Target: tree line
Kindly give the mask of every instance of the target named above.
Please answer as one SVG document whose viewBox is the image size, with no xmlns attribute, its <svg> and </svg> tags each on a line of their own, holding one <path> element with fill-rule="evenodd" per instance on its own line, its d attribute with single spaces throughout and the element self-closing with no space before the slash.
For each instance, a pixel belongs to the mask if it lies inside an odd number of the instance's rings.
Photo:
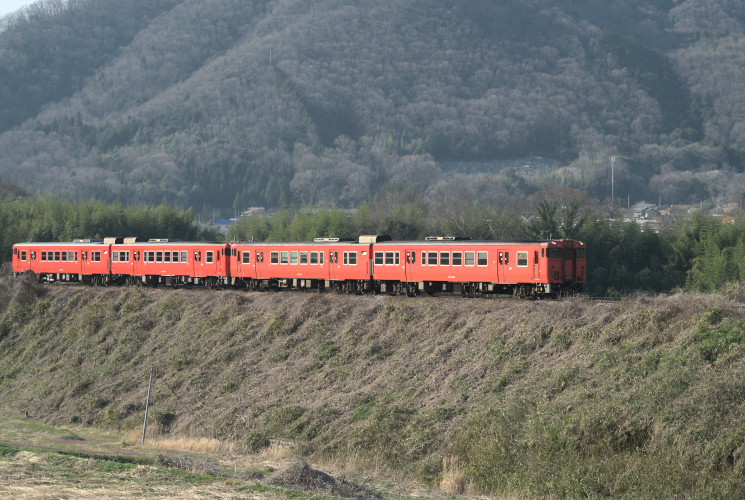
<svg viewBox="0 0 745 500">
<path fill-rule="evenodd" d="M 602 215 L 577 200 L 563 204 L 551 199 L 550 193 L 535 203 L 520 210 L 496 209 L 474 203 L 454 204 L 412 202 L 395 204 L 385 199 L 367 203 L 352 212 L 335 207 L 287 207 L 272 216 L 256 215 L 241 219 L 228 230 L 227 239 L 233 241 L 309 241 L 317 237 L 335 237 L 352 240 L 363 234 L 387 234 L 398 240 L 418 240 L 431 235 L 468 235 L 475 239 L 515 240 L 557 238 L 578 238 L 588 244 L 588 292 L 597 295 L 618 295 L 641 291 L 660 293 L 682 290 L 706 292 L 716 291 L 730 283 L 745 280 L 745 216 L 728 219 L 699 214 L 657 232 L 644 229 L 634 222 L 615 221 L 610 214 Z M 127 236 L 173 238 L 188 240 L 222 240 L 226 237 L 198 221 L 195 212 L 164 204 L 156 206 L 110 204 L 95 200 L 75 202 L 48 197 L 0 203 L 0 261 L 9 262 L 13 243 L 27 241 L 70 241 L 77 238 L 101 238 L 109 236 Z"/>
<path fill-rule="evenodd" d="M 30 198 L 0 203 L 0 262 L 8 262 L 11 257 L 13 244 L 20 242 L 35 241 L 69 241 L 82 238 L 100 239 L 112 236 L 136 236 L 144 238 L 177 238 L 187 240 L 219 239 L 221 235 L 197 224 L 194 211 L 163 204 L 157 207 L 140 205 L 126 207 L 119 203 L 107 203 L 96 200 L 77 202 L 48 197 L 34 199 Z"/>
</svg>

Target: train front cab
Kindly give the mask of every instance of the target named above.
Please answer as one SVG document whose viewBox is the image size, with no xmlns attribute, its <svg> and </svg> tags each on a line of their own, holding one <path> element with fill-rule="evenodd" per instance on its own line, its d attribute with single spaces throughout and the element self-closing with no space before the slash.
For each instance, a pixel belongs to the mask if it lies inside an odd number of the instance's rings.
<svg viewBox="0 0 745 500">
<path fill-rule="evenodd" d="M 586 280 L 586 245 L 578 240 L 551 240 L 546 244 L 547 280 L 547 293 L 554 296 L 572 295 L 583 291 Z"/>
</svg>

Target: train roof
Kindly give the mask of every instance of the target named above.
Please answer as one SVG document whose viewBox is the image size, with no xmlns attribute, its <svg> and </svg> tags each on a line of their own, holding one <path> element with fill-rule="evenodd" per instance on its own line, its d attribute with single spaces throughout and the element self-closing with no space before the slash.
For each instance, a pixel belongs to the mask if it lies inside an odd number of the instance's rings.
<svg viewBox="0 0 745 500">
<path fill-rule="evenodd" d="M 174 241 L 166 242 L 146 241 L 138 242 L 116 243 L 112 243 L 101 241 L 76 241 L 72 242 L 30 242 L 18 243 L 13 246 L 48 246 L 52 247 L 57 246 L 110 246 L 114 247 L 137 246 L 161 246 L 165 245 L 172 246 L 214 246 L 227 245 L 229 242 L 196 242 Z"/>
<path fill-rule="evenodd" d="M 392 241 L 382 242 L 377 244 L 378 246 L 397 245 L 395 246 L 406 245 L 416 246 L 425 245 L 460 246 L 500 245 L 504 246 L 547 245 L 551 245 L 564 246 L 564 242 L 575 242 L 584 245 L 581 241 L 570 239 L 555 239 L 553 240 L 517 240 L 509 241 L 487 240 L 422 240 Z"/>
<path fill-rule="evenodd" d="M 339 241 L 317 241 L 285 242 L 234 242 L 230 244 L 233 246 L 274 246 L 278 247 L 289 246 L 317 246 L 321 247 L 330 246 L 338 246 L 353 245 L 358 246 L 362 245 L 366 246 L 370 244 L 366 243 L 362 243 L 352 240 L 341 240 Z"/>
<path fill-rule="evenodd" d="M 409 245 L 413 246 L 430 245 L 441 245 L 445 246 L 460 245 L 464 246 L 483 245 L 505 245 L 509 246 L 526 245 L 551 245 L 564 246 L 565 242 L 574 242 L 584 245 L 580 240 L 568 239 L 538 240 L 518 240 L 508 241 L 486 240 L 473 240 L 463 239 L 451 240 L 445 239 L 443 240 L 412 240 L 384 241 L 375 243 L 376 246 L 392 246 Z M 368 245 L 367 241 L 362 243 L 352 240 L 342 241 L 310 241 L 288 242 L 234 242 L 230 245 L 237 246 L 274 246 L 278 247 L 289 246 L 328 246 L 351 245 Z"/>
<path fill-rule="evenodd" d="M 45 246 L 55 247 L 64 246 L 108 246 L 102 241 L 78 241 L 74 242 L 28 242 L 18 243 L 13 246 L 32 246 L 36 247 Z"/>
</svg>

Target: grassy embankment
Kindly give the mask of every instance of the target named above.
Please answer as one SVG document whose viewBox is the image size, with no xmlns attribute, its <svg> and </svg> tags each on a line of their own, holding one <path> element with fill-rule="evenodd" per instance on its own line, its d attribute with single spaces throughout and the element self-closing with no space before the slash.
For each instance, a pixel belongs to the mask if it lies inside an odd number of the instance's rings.
<svg viewBox="0 0 745 500">
<path fill-rule="evenodd" d="M 49 423 L 78 423 L 126 431 L 141 426 L 149 368 L 157 370 L 152 420 L 155 433 L 204 436 L 234 441 L 242 449 L 255 452 L 279 441 L 299 455 L 346 470 L 422 480 L 456 491 L 539 496 L 738 498 L 745 496 L 745 293 L 741 287 L 722 295 L 682 295 L 635 299 L 617 303 L 591 303 L 575 300 L 541 302 L 439 298 L 354 297 L 331 294 L 264 293 L 38 286 L 4 279 L 0 284 L 0 409 L 28 413 Z"/>
</svg>

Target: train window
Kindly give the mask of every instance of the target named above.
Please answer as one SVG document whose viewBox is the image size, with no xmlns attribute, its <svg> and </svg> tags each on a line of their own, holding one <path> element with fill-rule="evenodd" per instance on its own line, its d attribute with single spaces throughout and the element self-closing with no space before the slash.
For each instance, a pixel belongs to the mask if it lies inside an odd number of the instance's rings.
<svg viewBox="0 0 745 500">
<path fill-rule="evenodd" d="M 205 262 L 208 263 L 213 263 L 214 261 L 214 251 L 206 251 L 206 257 Z"/>
<path fill-rule="evenodd" d="M 440 265 L 443 266 L 449 266 L 450 264 L 450 253 L 448 252 L 440 252 Z"/>
<path fill-rule="evenodd" d="M 164 253 L 164 262 L 169 263 L 170 263 L 171 259 L 171 252 L 169 251 L 165 252 Z"/>
<path fill-rule="evenodd" d="M 518 251 L 517 254 L 517 266 L 520 267 L 527 267 L 528 265 L 528 252 L 526 251 Z"/>
<path fill-rule="evenodd" d="M 26 251 L 21 251 L 21 260 L 24 261 L 26 260 L 27 255 Z"/>
<path fill-rule="evenodd" d="M 510 254 L 509 252 L 505 252 L 505 265 L 509 265 L 510 261 Z"/>
<path fill-rule="evenodd" d="M 200 262 L 201 260 L 201 251 L 195 251 L 194 254 L 194 261 L 196 262 Z"/>
<path fill-rule="evenodd" d="M 422 266 L 426 266 L 427 264 L 427 252 L 422 252 L 421 257 L 421 262 Z"/>
<path fill-rule="evenodd" d="M 324 264 L 324 254 L 325 253 L 321 252 L 319 254 L 319 264 Z"/>
<path fill-rule="evenodd" d="M 331 253 L 330 251 L 330 255 L 332 255 L 332 259 L 331 262 L 336 263 L 338 264 L 339 262 L 338 252 L 335 252 Z"/>
<path fill-rule="evenodd" d="M 188 252 L 184 251 L 181 252 L 181 256 L 180 261 L 184 263 L 188 262 Z"/>
<path fill-rule="evenodd" d="M 488 253 L 486 252 L 478 252 L 478 266 L 487 266 L 488 264 Z"/>
<path fill-rule="evenodd" d="M 157 251 L 156 254 L 156 262 L 160 263 L 163 262 L 163 252 L 161 251 Z M 208 253 L 208 262 L 210 257 L 209 252 Z"/>
<path fill-rule="evenodd" d="M 384 264 L 384 252 L 375 252 L 375 263 L 376 265 L 380 265 Z"/>
<path fill-rule="evenodd" d="M 78 253 L 76 252 L 74 252 L 74 261 L 76 261 L 77 263 L 78 259 Z"/>
<path fill-rule="evenodd" d="M 586 249 L 584 248 L 578 248 L 575 250 L 576 258 L 586 258 Z"/>
<path fill-rule="evenodd" d="M 54 261 L 59 262 L 60 260 L 60 253 L 59 251 L 55 251 L 54 254 Z"/>
<path fill-rule="evenodd" d="M 412 252 L 411 257 L 412 260 L 411 263 L 414 264 L 416 263 L 416 252 Z"/>
<path fill-rule="evenodd" d="M 541 257 L 545 257 L 545 248 L 541 248 Z"/>
<path fill-rule="evenodd" d="M 534 251 L 534 265 L 538 263 L 538 251 L 536 251 L 538 250 Z"/>
<path fill-rule="evenodd" d="M 308 252 L 300 252 L 300 264 L 308 265 Z"/>
<path fill-rule="evenodd" d="M 179 261 L 179 252 L 172 252 L 171 261 L 175 263 L 178 263 Z"/>
<path fill-rule="evenodd" d="M 394 265 L 394 252 L 385 252 L 385 264 L 388 265 Z"/>
<path fill-rule="evenodd" d="M 455 266 L 461 266 L 462 264 L 462 252 L 453 252 L 452 257 L 452 265 Z"/>
<path fill-rule="evenodd" d="M 242 252 L 242 263 L 245 264 L 250 264 L 250 258 L 251 252 L 249 251 L 246 251 Z"/>
<path fill-rule="evenodd" d="M 438 262 L 438 257 L 437 252 L 428 252 L 427 263 L 428 265 L 432 266 L 436 266 Z"/>
<path fill-rule="evenodd" d="M 344 263 L 348 265 L 356 265 L 357 263 L 357 252 L 345 252 L 344 255 Z"/>
<path fill-rule="evenodd" d="M 475 264 L 475 252 L 465 252 L 465 265 L 468 266 L 474 266 Z"/>
<path fill-rule="evenodd" d="M 42 261 L 46 261 L 47 259 L 47 253 L 46 251 L 42 251 L 41 258 Z"/>
<path fill-rule="evenodd" d="M 298 252 L 296 251 L 294 251 L 290 253 L 290 264 L 298 264 Z"/>
<path fill-rule="evenodd" d="M 112 262 L 119 262 L 119 253 L 118 251 L 114 251 L 113 253 L 112 251 Z"/>
<path fill-rule="evenodd" d="M 148 262 L 155 262 L 155 252 L 151 251 L 149 251 L 145 253 L 145 261 Z M 197 255 L 198 257 L 198 252 L 194 255 Z"/>
<path fill-rule="evenodd" d="M 280 255 L 280 263 L 283 264 L 288 264 L 289 260 L 289 252 L 281 252 Z"/>
<path fill-rule="evenodd" d="M 66 262 L 67 260 L 68 253 L 66 251 L 62 251 L 64 252 L 61 252 L 61 261 Z"/>
<path fill-rule="evenodd" d="M 549 248 L 547 254 L 548 258 L 562 258 L 562 249 L 560 248 Z"/>
<path fill-rule="evenodd" d="M 101 260 L 101 252 L 99 251 L 94 251 L 96 252 L 92 252 L 92 261 L 95 262 L 100 262 Z"/>
<path fill-rule="evenodd" d="M 36 251 L 31 251 L 30 258 L 31 256 L 31 260 L 36 260 Z"/>
<path fill-rule="evenodd" d="M 318 264 L 318 252 L 311 252 L 310 255 L 310 264 Z"/>
</svg>

